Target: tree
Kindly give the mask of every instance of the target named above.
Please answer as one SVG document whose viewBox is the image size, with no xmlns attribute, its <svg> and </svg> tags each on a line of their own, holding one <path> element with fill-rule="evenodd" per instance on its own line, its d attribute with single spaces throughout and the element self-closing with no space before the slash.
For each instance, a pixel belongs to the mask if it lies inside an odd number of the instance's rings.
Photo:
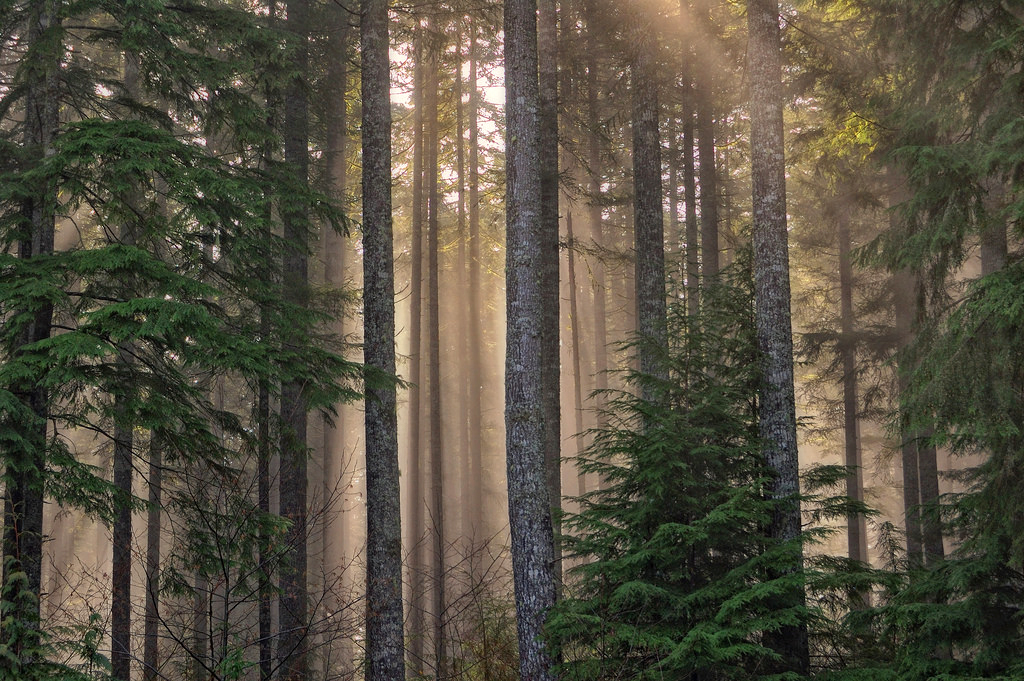
<svg viewBox="0 0 1024 681">
<path fill-rule="evenodd" d="M 753 262 L 757 335 L 762 380 L 759 402 L 759 429 L 765 448 L 765 459 L 775 475 L 769 493 L 776 504 L 768 528 L 769 536 L 776 541 L 792 544 L 792 555 L 785 565 L 779 566 L 781 573 L 800 572 L 802 559 L 800 544 L 801 523 L 799 493 L 788 250 L 786 223 L 786 199 L 778 5 L 775 0 L 750 0 L 747 7 L 749 36 L 748 65 L 750 88 L 751 145 L 753 197 Z M 809 665 L 806 627 L 802 624 L 789 624 L 770 636 L 786 670 L 806 672 Z M 802 588 L 786 594 L 780 608 L 804 601 Z"/>
<path fill-rule="evenodd" d="M 545 481 L 545 421 L 542 372 L 543 258 L 540 236 L 540 162 L 538 142 L 538 77 L 536 0 L 509 0 L 504 9 L 506 94 L 506 254 L 507 318 L 505 404 L 507 470 L 511 540 L 521 678 L 542 681 L 552 678 L 551 658 L 541 638 L 546 613 L 555 601 L 554 558 L 550 504 Z"/>
<path fill-rule="evenodd" d="M 759 678 L 774 655 L 767 634 L 798 615 L 800 604 L 780 606 L 775 597 L 800 585 L 799 576 L 770 569 L 788 550 L 759 533 L 771 516 L 776 502 L 766 494 L 771 474 L 762 457 L 755 404 L 758 381 L 750 272 L 723 270 L 719 285 L 707 291 L 702 315 L 695 317 L 678 305 L 669 312 L 669 347 L 650 342 L 656 375 L 626 371 L 628 389 L 615 392 L 602 423 L 593 432 L 593 443 L 576 462 L 583 470 L 600 476 L 607 485 L 580 498 L 580 512 L 566 516 L 566 554 L 578 560 L 571 571 L 567 598 L 556 606 L 547 630 L 567 657 L 559 669 L 561 678 L 572 680 L 634 678 Z"/>
<path fill-rule="evenodd" d="M 367 678 L 371 681 L 401 681 L 405 675 L 403 632 L 401 562 L 401 525 L 398 459 L 395 372 L 394 274 L 391 211 L 391 123 L 388 12 L 388 0 L 362 0 L 361 7 L 360 35 L 362 59 L 363 143 L 364 358 L 367 369 L 366 428 L 367 506 Z"/>
</svg>

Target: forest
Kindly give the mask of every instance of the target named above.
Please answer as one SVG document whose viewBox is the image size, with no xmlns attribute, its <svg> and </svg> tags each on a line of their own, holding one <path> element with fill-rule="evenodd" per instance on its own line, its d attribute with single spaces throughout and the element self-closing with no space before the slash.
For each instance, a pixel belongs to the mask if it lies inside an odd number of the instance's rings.
<svg viewBox="0 0 1024 681">
<path fill-rule="evenodd" d="M 965 681 L 1024 678 L 1024 2 L 1012 0 L 0 0 L 0 485 L 3 489 L 0 680 L 25 681 L 663 681 Z"/>
</svg>

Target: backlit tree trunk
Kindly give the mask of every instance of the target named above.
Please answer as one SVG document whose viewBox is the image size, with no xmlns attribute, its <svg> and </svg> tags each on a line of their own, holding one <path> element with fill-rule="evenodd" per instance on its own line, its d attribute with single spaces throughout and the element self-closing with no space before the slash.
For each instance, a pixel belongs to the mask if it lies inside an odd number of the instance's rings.
<svg viewBox="0 0 1024 681">
<path fill-rule="evenodd" d="M 777 0 L 748 0 L 748 70 L 750 85 L 754 271 L 756 332 L 762 371 L 759 405 L 759 431 L 765 446 L 765 460 L 775 474 L 769 492 L 775 504 L 768 535 L 779 542 L 799 542 L 801 527 L 796 429 L 785 182 L 783 116 L 781 83 L 779 14 Z M 806 625 L 788 625 L 768 635 L 768 644 L 782 656 L 781 665 L 784 670 L 805 674 L 809 666 Z M 779 607 L 796 607 L 804 600 L 803 589 L 795 589 L 779 598 Z M 801 571 L 801 551 L 795 551 L 791 563 L 777 567 L 779 574 Z"/>
<path fill-rule="evenodd" d="M 402 545 L 397 433 L 397 391 L 390 379 L 396 372 L 395 352 L 394 271 L 391 196 L 391 126 L 388 15 L 388 0 L 362 0 L 360 31 L 362 58 L 362 156 L 364 311 L 364 360 L 369 380 L 366 387 L 365 412 L 367 522 L 366 681 L 402 681 L 405 675 L 402 594 Z"/>
<path fill-rule="evenodd" d="M 507 317 L 505 401 L 507 473 L 513 571 L 519 648 L 520 677 L 525 681 L 546 681 L 553 679 L 551 658 L 543 641 L 543 625 L 548 610 L 555 602 L 554 556 L 550 507 L 545 476 L 545 434 L 542 369 L 543 256 L 540 235 L 541 176 L 538 135 L 539 117 L 536 0 L 508 0 L 504 5 L 506 109 L 506 313 Z"/>
</svg>

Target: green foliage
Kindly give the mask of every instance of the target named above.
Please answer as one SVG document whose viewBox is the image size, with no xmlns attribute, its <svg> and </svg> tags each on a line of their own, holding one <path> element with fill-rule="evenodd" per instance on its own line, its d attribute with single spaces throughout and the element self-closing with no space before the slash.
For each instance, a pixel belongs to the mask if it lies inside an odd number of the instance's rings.
<svg viewBox="0 0 1024 681">
<path fill-rule="evenodd" d="M 669 374 L 665 382 L 631 373 L 627 378 L 634 385 L 643 380 L 653 387 L 655 398 L 644 402 L 629 391 L 611 394 L 605 425 L 591 433 L 595 441 L 578 463 L 582 470 L 599 475 L 603 487 L 580 498 L 580 512 L 566 516 L 564 547 L 581 562 L 572 569 L 566 599 L 557 606 L 548 623 L 549 634 L 566 656 L 561 672 L 566 679 L 635 678 L 760 678 L 777 658 L 765 641 L 765 634 L 800 622 L 807 616 L 803 606 L 778 606 L 793 589 L 802 589 L 803 576 L 776 567 L 790 563 L 800 544 L 773 545 L 763 534 L 773 508 L 765 493 L 770 473 L 761 459 L 756 420 L 757 370 L 749 283 L 727 271 L 721 284 L 707 293 L 702 317 L 687 319 L 674 309 L 669 334 L 679 342 L 662 355 Z"/>
</svg>

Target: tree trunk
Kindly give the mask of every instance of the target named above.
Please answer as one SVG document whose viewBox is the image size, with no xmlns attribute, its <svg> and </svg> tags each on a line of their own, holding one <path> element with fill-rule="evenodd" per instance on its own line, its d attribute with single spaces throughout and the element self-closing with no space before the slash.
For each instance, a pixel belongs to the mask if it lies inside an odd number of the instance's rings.
<svg viewBox="0 0 1024 681">
<path fill-rule="evenodd" d="M 333 627 L 323 634 L 329 638 L 336 636 L 339 630 L 347 630 L 354 623 L 338 597 L 338 591 L 352 583 L 352 576 L 346 563 L 345 543 L 350 541 L 346 519 L 343 515 L 345 496 L 342 481 L 344 471 L 347 405 L 337 404 L 334 422 L 323 419 L 322 457 L 323 482 L 322 487 L 321 572 L 324 576 L 323 592 L 324 606 L 327 613 L 337 613 L 331 620 Z M 326 130 L 325 166 L 329 191 L 340 206 L 344 207 L 347 187 L 348 139 L 347 122 L 349 44 L 350 40 L 349 7 L 331 4 L 328 9 L 330 30 L 327 43 L 326 90 L 324 122 Z M 345 284 L 347 265 L 347 246 L 343 235 L 325 225 L 323 234 L 324 284 L 330 290 L 339 291 Z M 334 672 L 332 666 L 340 665 L 338 672 L 345 677 L 354 671 L 352 641 L 343 634 L 337 655 L 323 654 L 324 675 L 329 678 Z M 339 338 L 344 338 L 346 333 L 345 314 L 340 314 L 330 322 L 328 330 Z M 342 536 L 338 542 L 339 527 Z"/>
<path fill-rule="evenodd" d="M 698 139 L 701 223 L 701 255 L 704 281 L 705 285 L 711 284 L 719 271 L 718 194 L 715 146 L 715 134 L 713 92 L 713 80 L 714 66 L 707 57 L 709 50 L 698 50 L 698 54 L 705 55 L 694 72 L 694 95 L 696 107 Z M 706 30 L 703 40 L 711 40 L 710 29 L 709 0 L 699 0 L 696 4 L 701 24 Z"/>
<path fill-rule="evenodd" d="M 29 380 L 11 387 L 18 400 L 28 407 L 34 417 L 18 434 L 22 447 L 7 452 L 3 550 L 4 586 L 9 585 L 12 573 L 24 571 L 26 590 L 33 598 L 18 598 L 10 612 L 4 614 L 15 627 L 5 623 L 3 638 L 20 665 L 31 664 L 38 653 L 42 563 L 44 482 L 47 441 L 48 390 L 39 383 Z M 59 79 L 61 55 L 40 46 L 59 23 L 59 1 L 50 0 L 30 4 L 27 23 L 27 45 L 40 51 L 31 58 L 40 60 L 27 67 L 25 106 L 24 147 L 33 153 L 34 161 L 39 162 L 51 153 L 59 122 Z M 25 259 L 44 258 L 53 253 L 56 192 L 52 182 L 41 180 L 32 197 L 24 202 L 24 214 L 28 221 L 28 236 L 18 244 L 18 257 Z M 39 307 L 22 333 L 15 354 L 21 354 L 21 348 L 50 338 L 53 308 L 45 304 Z"/>
<path fill-rule="evenodd" d="M 607 291 L 604 261 L 604 232 L 602 198 L 602 164 L 599 131 L 601 123 L 601 114 L 598 96 L 597 57 L 599 50 L 596 0 L 586 0 L 587 36 L 588 142 L 588 160 L 590 181 L 588 203 L 588 217 L 595 254 L 591 266 L 593 279 L 594 311 L 595 386 L 596 390 L 595 407 L 598 411 L 598 423 L 603 423 L 605 417 L 601 414 L 609 385 L 608 376 Z"/>
<path fill-rule="evenodd" d="M 478 153 L 479 138 L 478 111 L 479 105 L 477 44 L 476 40 L 477 26 L 471 18 L 470 23 L 469 63 L 469 80 L 471 89 L 469 96 L 469 178 L 469 296 L 470 326 L 468 331 L 469 359 L 469 433 L 470 463 L 467 473 L 472 483 L 466 511 L 472 519 L 471 536 L 474 545 L 486 535 L 483 519 L 482 430 L 482 400 L 483 388 L 481 324 L 481 295 L 479 162 Z"/>
<path fill-rule="evenodd" d="M 667 343 L 665 271 L 661 152 L 658 95 L 654 72 L 653 22 L 647 16 L 640 16 L 634 36 L 635 53 L 631 66 L 633 108 L 632 137 L 634 196 L 635 275 L 637 332 L 640 338 L 638 353 L 640 372 L 645 377 L 667 379 L 666 367 L 659 357 L 659 349 Z M 640 386 L 642 399 L 655 399 L 656 393 L 651 382 L 645 378 Z"/>
<path fill-rule="evenodd" d="M 442 410 L 440 346 L 439 263 L 439 226 L 440 196 L 438 187 L 439 171 L 438 94 L 439 82 L 439 61 L 442 48 L 432 16 L 427 23 L 425 119 L 426 133 L 427 232 L 428 292 L 428 354 L 429 444 L 431 499 L 430 533 L 433 539 L 433 576 L 435 610 L 433 621 L 435 676 L 439 681 L 447 679 L 447 651 L 445 618 L 447 606 L 446 577 L 443 453 L 442 448 Z"/>
<path fill-rule="evenodd" d="M 766 447 L 765 460 L 775 474 L 769 492 L 775 504 L 768 535 L 777 542 L 800 542 L 801 529 L 795 408 L 785 185 L 783 118 L 781 83 L 779 15 L 777 0 L 748 0 L 748 69 L 750 84 L 754 269 L 756 333 L 761 358 L 762 382 L 759 401 L 761 437 Z M 804 674 L 809 670 L 809 657 L 806 624 L 785 626 L 767 636 L 769 645 L 780 654 L 782 670 Z M 799 607 L 804 601 L 803 589 L 795 589 L 780 596 L 780 607 Z M 802 551 L 794 551 L 791 564 L 778 566 L 778 574 L 800 572 Z"/>
<path fill-rule="evenodd" d="M 280 574 L 280 641 L 277 653 L 282 669 L 281 676 L 284 681 L 302 681 L 307 675 L 307 557 L 306 553 L 307 435 L 307 401 L 301 382 L 290 380 L 281 385 L 281 437 L 280 514 L 290 522 L 286 537 L 289 553 Z M 308 72 L 308 22 L 309 0 L 287 0 L 287 29 L 297 41 L 292 65 L 296 73 L 288 83 L 284 98 L 284 160 L 299 183 L 308 181 L 308 99 L 303 80 Z M 307 261 L 308 217 L 306 207 L 285 201 L 281 210 L 285 247 L 282 260 L 283 293 L 286 302 L 301 307 L 307 305 Z"/>
<path fill-rule="evenodd" d="M 362 159 L 364 295 L 364 357 L 368 378 L 365 406 L 367 533 L 366 681 L 403 681 L 405 675 L 402 597 L 402 543 L 397 432 L 397 393 L 391 378 L 396 373 L 395 344 L 394 278 L 391 188 L 391 129 L 388 0 L 362 0 L 360 29 L 362 60 Z"/>
<path fill-rule="evenodd" d="M 559 352 L 559 266 L 558 247 L 559 225 L 559 164 L 557 67 L 558 57 L 556 0 L 539 0 L 538 31 L 539 89 L 538 138 L 541 175 L 540 233 L 542 296 L 541 340 L 542 344 L 542 396 L 544 404 L 546 480 L 554 530 L 555 570 L 556 583 L 561 584 L 562 573 L 558 517 L 561 507 L 560 361 Z"/>
<path fill-rule="evenodd" d="M 545 473 L 545 411 L 543 405 L 542 355 L 543 257 L 540 234 L 541 177 L 538 134 L 539 110 L 536 0 L 507 0 L 504 7 L 506 102 L 506 269 L 507 319 L 505 401 L 507 473 L 512 556 L 521 679 L 533 681 L 553 680 L 552 660 L 543 641 L 544 620 L 556 597 L 552 528 Z"/>
<path fill-rule="evenodd" d="M 145 604 L 143 673 L 143 681 L 155 681 L 159 676 L 159 577 L 161 542 L 161 516 L 162 476 L 163 470 L 161 446 L 152 433 L 149 450 L 148 496 L 147 541 L 145 584 L 146 595 Z"/>
<path fill-rule="evenodd" d="M 575 455 L 580 457 L 581 451 L 582 435 L 584 431 L 583 414 L 582 371 L 583 364 L 581 356 L 580 319 L 578 308 L 578 302 L 577 283 L 575 269 L 575 244 L 573 228 L 572 211 L 566 214 L 566 221 L 568 248 L 568 284 L 570 292 L 570 316 L 571 338 L 573 365 L 573 386 L 576 450 Z M 577 494 L 581 496 L 586 493 L 586 477 L 582 469 L 578 469 L 577 482 Z"/>
<path fill-rule="evenodd" d="M 851 241 L 848 219 L 841 213 L 838 217 L 839 260 L 841 310 L 841 351 L 843 366 L 844 431 L 845 441 L 845 465 L 852 470 L 846 481 L 847 496 L 856 501 L 863 501 L 863 474 L 860 453 L 856 364 L 856 349 L 852 295 L 853 287 L 853 271 L 851 257 Z M 865 517 L 861 514 L 850 514 L 847 519 L 848 537 L 848 555 L 851 560 L 868 562 Z"/>
</svg>

